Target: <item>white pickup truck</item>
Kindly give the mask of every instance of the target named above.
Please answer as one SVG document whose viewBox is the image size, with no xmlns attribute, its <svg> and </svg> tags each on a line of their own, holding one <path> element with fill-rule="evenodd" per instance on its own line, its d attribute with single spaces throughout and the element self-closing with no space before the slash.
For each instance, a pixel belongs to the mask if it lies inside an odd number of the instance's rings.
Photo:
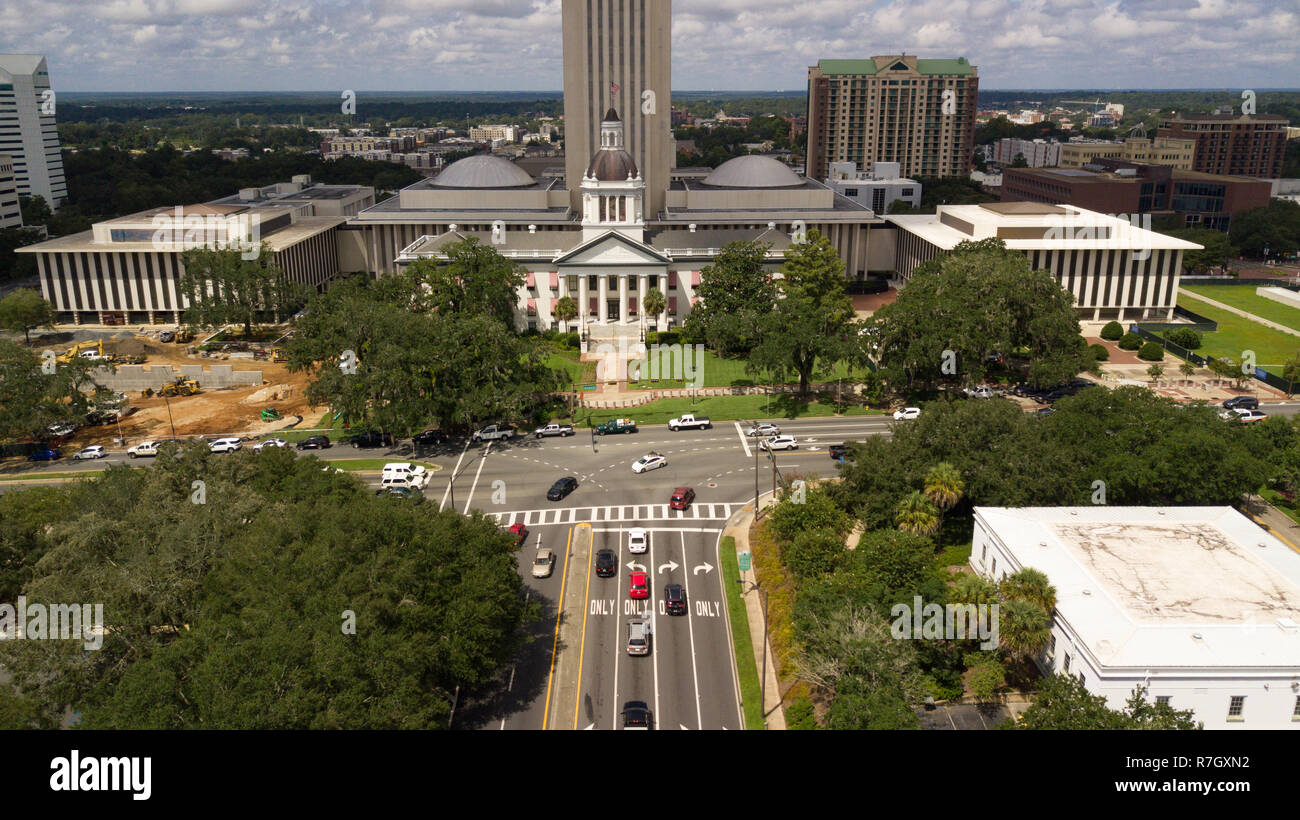
<svg viewBox="0 0 1300 820">
<path fill-rule="evenodd" d="M 711 422 L 708 417 L 698 418 L 692 414 L 685 414 L 677 418 L 671 419 L 668 424 L 670 430 L 676 431 L 680 429 L 707 429 L 711 428 Z"/>
<path fill-rule="evenodd" d="M 536 438 L 559 436 L 565 437 L 574 435 L 574 431 L 572 425 L 564 425 L 556 423 L 549 423 L 544 426 L 535 429 L 534 434 Z"/>
<path fill-rule="evenodd" d="M 487 441 L 509 439 L 513 437 L 515 433 L 514 429 L 505 425 L 492 424 L 485 427 L 474 433 L 472 437 L 474 441 Z"/>
</svg>

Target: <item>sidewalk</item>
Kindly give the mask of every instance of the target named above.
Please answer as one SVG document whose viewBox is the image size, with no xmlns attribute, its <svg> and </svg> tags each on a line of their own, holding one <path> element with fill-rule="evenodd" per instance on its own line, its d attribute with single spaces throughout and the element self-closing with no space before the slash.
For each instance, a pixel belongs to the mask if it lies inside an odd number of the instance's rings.
<svg viewBox="0 0 1300 820">
<path fill-rule="evenodd" d="M 1298 553 L 1300 553 L 1300 525 L 1280 510 L 1257 495 L 1249 495 L 1245 506 L 1245 511 L 1256 523 L 1263 527 Z"/>
<path fill-rule="evenodd" d="M 758 592 L 753 586 L 757 579 L 751 563 L 751 570 L 739 572 L 746 591 L 744 597 L 756 668 L 763 674 L 764 630 L 762 601 Z M 768 730 L 786 730 L 779 680 L 776 673 L 776 662 L 769 644 L 766 648 L 766 673 L 764 713 Z M 733 515 L 724 528 L 722 537 L 730 536 L 734 539 L 737 554 L 749 551 L 749 530 L 754 521 L 754 510 L 752 502 Z M 774 499 L 770 492 L 760 496 L 760 509 L 772 506 Z"/>
</svg>

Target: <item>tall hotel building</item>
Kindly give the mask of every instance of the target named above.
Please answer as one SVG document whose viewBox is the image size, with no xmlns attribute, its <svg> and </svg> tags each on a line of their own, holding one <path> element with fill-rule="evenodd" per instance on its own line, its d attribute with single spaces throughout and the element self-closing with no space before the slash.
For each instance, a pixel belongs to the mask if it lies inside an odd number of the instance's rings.
<svg viewBox="0 0 1300 820">
<path fill-rule="evenodd" d="M 675 165 L 670 118 L 671 0 L 565 0 L 562 4 L 565 153 L 567 185 L 571 208 L 581 208 L 581 181 L 588 162 L 600 146 L 598 140 L 603 113 L 612 108 L 620 113 L 625 126 L 626 148 L 645 175 L 648 214 L 655 215 L 664 207 L 670 169 Z M 643 92 L 653 91 L 653 113 L 648 113 Z"/>
<path fill-rule="evenodd" d="M 45 58 L 39 55 L 0 54 L 0 153 L 8 154 L 13 159 L 13 172 L 17 193 L 21 196 L 42 196 L 51 208 L 59 208 L 67 198 L 67 190 L 51 97 L 48 104 L 44 93 L 51 89 Z"/>
<path fill-rule="evenodd" d="M 812 179 L 825 179 L 831 162 L 852 161 L 865 171 L 877 162 L 899 162 L 902 177 L 966 176 L 971 168 L 978 85 L 977 69 L 965 59 L 921 59 L 915 56 L 878 56 L 867 59 L 829 59 L 809 68 L 807 175 Z"/>
</svg>

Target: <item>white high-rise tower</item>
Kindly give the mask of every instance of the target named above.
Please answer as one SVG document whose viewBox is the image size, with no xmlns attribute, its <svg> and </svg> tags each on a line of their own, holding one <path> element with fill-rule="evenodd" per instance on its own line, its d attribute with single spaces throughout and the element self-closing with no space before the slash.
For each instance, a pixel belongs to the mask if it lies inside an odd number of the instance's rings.
<svg viewBox="0 0 1300 820">
<path fill-rule="evenodd" d="M 0 153 L 9 154 L 13 162 L 13 174 L 17 192 L 21 196 L 41 196 L 53 210 L 64 204 L 68 195 L 55 120 L 55 98 L 50 83 L 45 59 L 42 55 L 0 54 Z"/>
</svg>

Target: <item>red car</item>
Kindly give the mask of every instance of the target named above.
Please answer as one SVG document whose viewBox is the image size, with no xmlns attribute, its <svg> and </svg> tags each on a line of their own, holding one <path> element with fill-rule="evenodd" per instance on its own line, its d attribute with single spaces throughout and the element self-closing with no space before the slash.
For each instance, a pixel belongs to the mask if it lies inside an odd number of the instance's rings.
<svg viewBox="0 0 1300 820">
<path fill-rule="evenodd" d="M 521 546 L 528 536 L 529 532 L 522 523 L 517 523 L 508 527 L 508 531 L 515 539 L 514 543 L 516 547 Z"/>
<path fill-rule="evenodd" d="M 695 497 L 695 493 L 693 489 L 688 487 L 679 487 L 674 490 L 670 499 L 669 508 L 676 510 L 686 510 L 693 501 Z"/>
<path fill-rule="evenodd" d="M 642 572 L 634 572 L 630 574 L 629 589 L 629 596 L 633 599 L 644 599 L 648 598 L 648 577 L 646 573 Z"/>
</svg>

